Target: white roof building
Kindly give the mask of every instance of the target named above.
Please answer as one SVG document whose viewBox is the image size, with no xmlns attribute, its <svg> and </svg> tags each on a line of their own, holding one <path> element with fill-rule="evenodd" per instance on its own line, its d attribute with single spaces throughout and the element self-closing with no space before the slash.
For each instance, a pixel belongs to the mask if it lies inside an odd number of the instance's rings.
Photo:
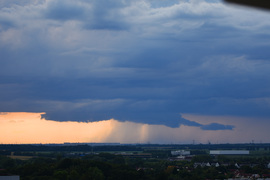
<svg viewBox="0 0 270 180">
<path fill-rule="evenodd" d="M 182 155 L 180 156 L 190 155 L 190 151 L 180 150 L 176 150 L 178 151 L 171 151 L 171 154 L 175 156 L 177 156 Z"/>
<path fill-rule="evenodd" d="M 249 153 L 249 151 L 245 150 L 211 150 L 210 153 L 210 155 L 248 155 Z"/>
</svg>

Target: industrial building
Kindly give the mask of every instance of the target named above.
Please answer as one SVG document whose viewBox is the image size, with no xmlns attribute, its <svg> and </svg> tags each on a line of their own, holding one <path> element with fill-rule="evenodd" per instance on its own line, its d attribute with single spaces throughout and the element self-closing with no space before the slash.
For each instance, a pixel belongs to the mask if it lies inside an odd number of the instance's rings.
<svg viewBox="0 0 270 180">
<path fill-rule="evenodd" d="M 249 153 L 249 151 L 247 150 L 211 150 L 210 153 L 210 155 L 248 155 Z"/>
<path fill-rule="evenodd" d="M 175 151 L 171 151 L 171 154 L 174 156 L 180 156 L 178 155 L 185 156 L 190 155 L 190 151 L 182 150 L 179 150 Z"/>
</svg>

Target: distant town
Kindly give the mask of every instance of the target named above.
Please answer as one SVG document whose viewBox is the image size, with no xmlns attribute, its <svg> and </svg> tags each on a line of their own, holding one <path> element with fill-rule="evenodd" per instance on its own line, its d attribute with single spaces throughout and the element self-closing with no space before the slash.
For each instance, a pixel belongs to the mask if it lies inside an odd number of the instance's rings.
<svg viewBox="0 0 270 180">
<path fill-rule="evenodd" d="M 109 143 L 65 143 L 61 144 L 0 144 L 0 180 L 6 177 L 17 179 L 117 179 L 198 179 L 270 179 L 270 144 L 266 143 L 254 144 L 256 143 L 238 144 L 131 144 Z"/>
</svg>

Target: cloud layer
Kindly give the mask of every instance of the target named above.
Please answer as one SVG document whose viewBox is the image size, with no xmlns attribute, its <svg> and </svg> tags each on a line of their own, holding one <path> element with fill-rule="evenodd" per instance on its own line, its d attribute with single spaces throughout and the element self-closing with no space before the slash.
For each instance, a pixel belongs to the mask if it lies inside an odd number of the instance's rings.
<svg viewBox="0 0 270 180">
<path fill-rule="evenodd" d="M 224 125 L 217 121 L 207 125 L 202 125 L 182 118 L 180 113 L 187 113 L 211 115 L 232 115 L 237 116 L 270 117 L 270 52 L 269 13 L 250 9 L 231 7 L 217 0 L 191 1 L 134 0 L 136 1 L 114 0 L 77 1 L 69 0 L 17 1 L 5 0 L 0 2 L 0 112 L 46 112 L 46 118 L 61 121 L 96 121 L 113 118 L 122 121 L 129 121 L 153 124 L 161 124 L 172 127 L 176 127 L 180 125 L 201 126 L 202 130 L 233 129 L 233 125 Z"/>
</svg>

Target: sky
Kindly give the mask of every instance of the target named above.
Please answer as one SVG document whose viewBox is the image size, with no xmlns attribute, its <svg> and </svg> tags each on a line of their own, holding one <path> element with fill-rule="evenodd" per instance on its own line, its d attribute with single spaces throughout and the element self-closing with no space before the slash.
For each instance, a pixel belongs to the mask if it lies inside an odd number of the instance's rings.
<svg viewBox="0 0 270 180">
<path fill-rule="evenodd" d="M 67 142 L 72 143 L 117 143 L 128 144 L 132 143 L 139 144 L 197 144 L 204 143 L 202 144 L 239 143 L 265 143 L 269 142 L 269 130 L 270 122 L 266 119 L 260 123 L 253 123 L 256 119 L 244 117 L 241 118 L 232 116 L 211 116 L 187 114 L 183 114 L 183 117 L 201 123 L 210 123 L 214 122 L 218 119 L 220 123 L 230 123 L 235 125 L 234 130 L 206 130 L 196 126 L 182 125 L 176 128 L 169 127 L 164 125 L 158 125 L 139 123 L 128 121 L 118 121 L 113 119 L 101 121 L 89 122 L 64 121 L 46 120 L 41 118 L 44 113 L 9 112 L 9 113 L 0 113 L 0 144 L 40 144 L 63 143 Z"/>
<path fill-rule="evenodd" d="M 43 142 L 77 141 L 108 142 L 126 142 L 186 143 L 194 141 L 201 142 L 248 142 L 252 140 L 270 142 L 266 137 L 270 135 L 267 129 L 270 118 L 270 20 L 270 12 L 262 10 L 227 4 L 219 0 L 85 0 L 19 0 L 0 0 L 0 113 L 0 123 L 5 124 L 6 130 L 2 137 L 13 137 L 9 132 L 18 132 L 11 141 L 0 140 L 0 143 L 40 142 L 31 139 L 20 140 L 20 136 L 26 134 L 26 129 L 20 132 L 17 128 L 42 129 L 43 125 L 55 129 L 55 135 L 48 139 L 39 140 Z M 74 132 L 72 126 L 86 125 L 85 129 L 77 135 L 77 139 L 60 139 L 61 133 Z M 30 133 L 39 134 L 44 137 L 46 132 L 36 130 Z M 13 122 L 30 122 L 18 125 Z M 135 132 L 126 136 L 129 131 Z M 70 129 L 67 124 L 72 124 Z"/>
</svg>

